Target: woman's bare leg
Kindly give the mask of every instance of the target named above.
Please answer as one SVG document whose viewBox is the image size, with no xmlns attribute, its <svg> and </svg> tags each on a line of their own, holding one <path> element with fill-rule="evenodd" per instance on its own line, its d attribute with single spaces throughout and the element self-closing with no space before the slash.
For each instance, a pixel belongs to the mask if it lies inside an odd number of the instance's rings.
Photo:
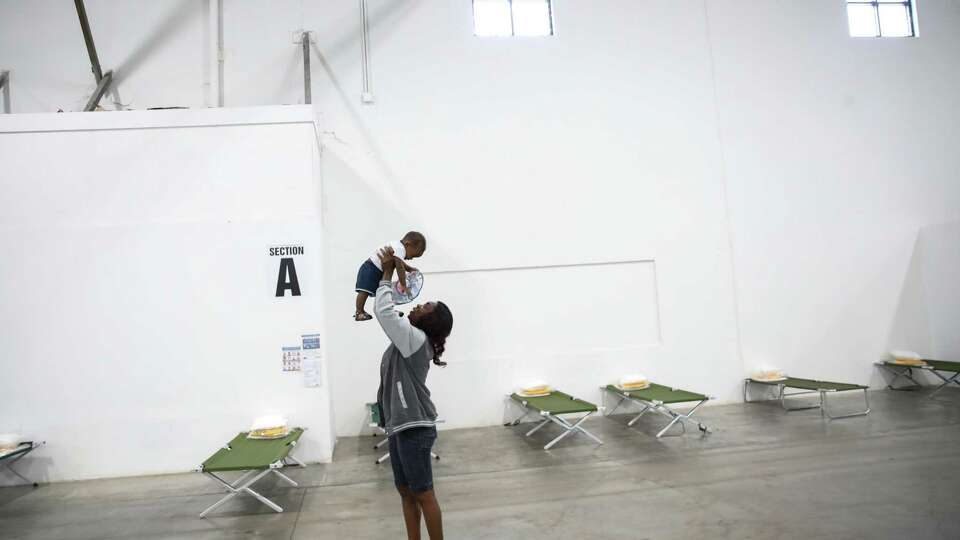
<svg viewBox="0 0 960 540">
<path fill-rule="evenodd" d="M 407 533 L 408 540 L 420 540 L 420 524 L 421 510 L 416 496 L 405 486 L 398 486 L 398 490 L 401 496 L 404 519 Z"/>
<path fill-rule="evenodd" d="M 420 493 L 414 494 L 422 512 L 430 540 L 442 540 L 443 538 L 441 510 L 435 496 L 434 491 L 431 489 Z"/>
</svg>

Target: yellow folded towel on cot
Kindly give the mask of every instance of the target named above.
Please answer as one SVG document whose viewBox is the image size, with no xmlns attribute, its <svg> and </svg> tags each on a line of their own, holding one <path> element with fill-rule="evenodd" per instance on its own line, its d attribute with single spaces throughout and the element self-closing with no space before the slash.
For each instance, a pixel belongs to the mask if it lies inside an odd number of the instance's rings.
<svg viewBox="0 0 960 540">
<path fill-rule="evenodd" d="M 782 370 L 776 369 L 763 369 L 754 373 L 751 377 L 752 379 L 760 381 L 778 381 L 786 378 L 785 374 Z"/>
<path fill-rule="evenodd" d="M 894 363 L 912 366 L 921 366 L 925 364 L 923 361 L 921 356 L 917 353 L 912 351 L 898 350 L 894 350 L 889 353 L 894 358 Z"/>
<path fill-rule="evenodd" d="M 289 430 L 286 418 L 278 415 L 267 415 L 256 418 L 247 436 L 248 439 L 271 439 L 282 438 L 289 434 Z"/>
<path fill-rule="evenodd" d="M 528 381 L 520 385 L 520 395 L 533 396 L 545 395 L 551 393 L 552 389 L 549 384 L 541 380 L 531 380 L 533 381 Z"/>
<path fill-rule="evenodd" d="M 629 374 L 620 378 L 619 387 L 624 390 L 636 390 L 648 388 L 650 384 L 649 380 L 643 374 Z"/>
</svg>

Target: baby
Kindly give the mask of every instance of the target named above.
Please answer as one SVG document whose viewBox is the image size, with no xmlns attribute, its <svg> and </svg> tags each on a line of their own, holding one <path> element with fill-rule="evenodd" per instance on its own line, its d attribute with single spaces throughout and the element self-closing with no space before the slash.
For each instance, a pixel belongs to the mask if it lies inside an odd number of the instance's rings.
<svg viewBox="0 0 960 540">
<path fill-rule="evenodd" d="M 376 249 L 371 257 L 364 261 L 358 272 L 355 289 L 357 293 L 356 302 L 355 321 L 362 321 L 370 320 L 372 316 L 365 311 L 365 306 L 368 296 L 375 295 L 376 290 L 383 275 L 382 264 L 378 254 L 382 246 Z M 420 232 L 410 231 L 399 241 L 390 242 L 387 246 L 392 248 L 397 262 L 396 267 L 398 279 L 402 288 L 406 290 L 406 273 L 417 269 L 404 263 L 404 259 L 409 260 L 420 256 L 424 253 L 426 246 L 426 239 Z"/>
</svg>

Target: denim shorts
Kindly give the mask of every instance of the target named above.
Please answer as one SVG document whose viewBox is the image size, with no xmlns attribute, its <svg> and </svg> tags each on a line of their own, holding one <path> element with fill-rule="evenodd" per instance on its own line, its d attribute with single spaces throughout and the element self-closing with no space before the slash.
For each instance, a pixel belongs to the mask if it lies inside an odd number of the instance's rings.
<svg viewBox="0 0 960 540">
<path fill-rule="evenodd" d="M 374 296 L 381 280 L 383 276 L 383 271 L 377 267 L 373 262 L 368 259 L 359 267 L 355 288 L 355 292 L 365 292 L 372 296 Z"/>
<path fill-rule="evenodd" d="M 436 428 L 431 426 L 410 428 L 396 433 L 389 437 L 389 451 L 396 487 L 406 486 L 415 493 L 420 493 L 433 489 L 432 464 L 431 449 L 437 437 Z"/>
</svg>

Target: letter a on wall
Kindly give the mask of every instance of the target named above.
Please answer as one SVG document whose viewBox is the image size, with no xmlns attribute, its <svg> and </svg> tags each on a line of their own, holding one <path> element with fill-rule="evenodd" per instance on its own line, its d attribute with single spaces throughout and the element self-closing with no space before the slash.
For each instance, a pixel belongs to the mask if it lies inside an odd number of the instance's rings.
<svg viewBox="0 0 960 540">
<path fill-rule="evenodd" d="M 280 263 L 276 287 L 276 297 L 286 296 L 286 292 L 289 290 L 292 296 L 300 296 L 301 293 L 293 258 L 281 258 Z"/>
<path fill-rule="evenodd" d="M 280 245 L 269 247 L 268 254 L 272 261 L 279 261 L 278 265 L 274 266 L 276 279 L 275 286 L 275 298 L 290 297 L 298 297 L 302 295 L 300 280 L 297 273 L 296 262 L 300 262 L 307 265 L 307 271 L 309 275 L 310 267 L 309 262 L 304 255 L 304 247 L 300 245 Z"/>
</svg>

